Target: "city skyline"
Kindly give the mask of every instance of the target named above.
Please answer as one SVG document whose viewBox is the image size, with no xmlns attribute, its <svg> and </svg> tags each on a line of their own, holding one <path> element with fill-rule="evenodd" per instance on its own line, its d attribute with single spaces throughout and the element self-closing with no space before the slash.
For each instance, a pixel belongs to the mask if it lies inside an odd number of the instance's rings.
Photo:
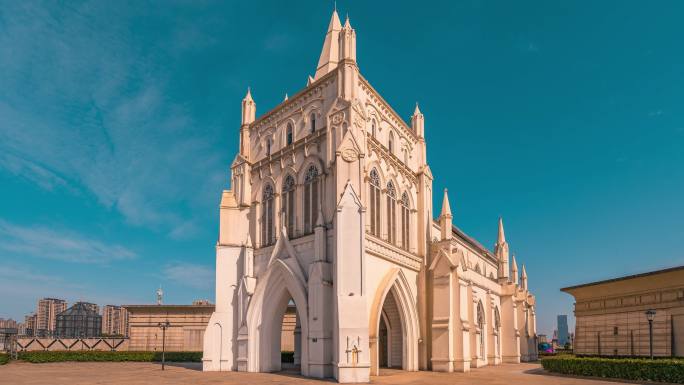
<svg viewBox="0 0 684 385">
<path fill-rule="evenodd" d="M 155 303 L 154 292 L 161 283 L 170 303 L 189 303 L 196 298 L 213 298 L 214 259 L 219 191 L 228 187 L 228 170 L 237 146 L 241 98 L 251 85 L 259 116 L 306 85 L 307 76 L 313 74 L 330 4 L 224 4 L 210 2 L 200 8 L 172 2 L 162 9 L 137 3 L 125 8 L 98 2 L 68 8 L 50 3 L 39 9 L 28 3 L 9 4 L 0 14 L 5 30 L 0 36 L 0 84 L 0 153 L 0 242 L 0 287 L 6 294 L 0 302 L 0 317 L 22 320 L 46 293 L 74 302 L 82 297 L 101 304 Z M 365 39 L 358 45 L 360 69 L 407 121 L 417 100 L 425 116 L 425 129 L 437 192 L 448 186 L 455 225 L 493 249 L 499 216 L 503 217 L 512 253 L 528 270 L 538 301 L 539 333 L 552 335 L 557 314 L 568 314 L 568 327 L 573 331 L 572 297 L 559 291 L 560 287 L 683 264 L 679 247 L 684 188 L 683 154 L 684 118 L 678 104 L 684 96 L 684 57 L 676 44 L 683 30 L 675 16 L 682 3 L 644 10 L 635 2 L 593 4 L 590 12 L 579 3 L 562 5 L 537 2 L 522 4 L 465 2 L 436 10 L 395 3 L 385 21 L 374 20 L 377 5 L 351 1 L 338 4 L 342 14 L 348 11 Z M 632 28 L 636 16 L 658 18 L 659 23 Z M 440 200 L 435 200 L 434 214 L 440 211 Z M 48 22 L 58 14 L 60 22 Z"/>
</svg>

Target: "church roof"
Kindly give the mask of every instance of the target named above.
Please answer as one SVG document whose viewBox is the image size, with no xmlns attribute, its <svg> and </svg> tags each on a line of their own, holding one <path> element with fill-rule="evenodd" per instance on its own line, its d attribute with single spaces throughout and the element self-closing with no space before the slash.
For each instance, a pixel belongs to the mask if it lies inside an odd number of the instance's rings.
<svg viewBox="0 0 684 385">
<path fill-rule="evenodd" d="M 492 258 L 496 259 L 494 255 L 485 247 L 472 237 L 468 235 L 455 225 L 452 225 L 453 234 L 457 235 L 461 239 L 479 251 Z"/>
</svg>

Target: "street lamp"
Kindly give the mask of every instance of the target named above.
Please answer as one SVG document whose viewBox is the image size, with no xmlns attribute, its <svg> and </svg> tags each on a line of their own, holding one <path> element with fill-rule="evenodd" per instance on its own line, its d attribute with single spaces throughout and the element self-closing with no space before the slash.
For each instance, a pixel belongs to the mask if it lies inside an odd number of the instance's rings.
<svg viewBox="0 0 684 385">
<path fill-rule="evenodd" d="M 656 312 L 655 310 L 651 309 L 650 309 L 645 312 L 645 314 L 649 323 L 649 346 L 650 358 L 653 359 L 653 322 Z"/>
<path fill-rule="evenodd" d="M 165 335 L 166 329 L 170 327 L 170 323 L 167 319 L 165 322 L 159 322 L 158 327 L 162 329 L 163 334 L 162 341 L 162 370 L 164 370 L 165 366 Z"/>
</svg>

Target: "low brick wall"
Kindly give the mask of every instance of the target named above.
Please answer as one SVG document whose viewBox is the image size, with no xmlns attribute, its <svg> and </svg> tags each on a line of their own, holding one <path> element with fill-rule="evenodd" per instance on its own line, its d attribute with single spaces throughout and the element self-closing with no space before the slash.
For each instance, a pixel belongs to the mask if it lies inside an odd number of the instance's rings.
<svg viewBox="0 0 684 385">
<path fill-rule="evenodd" d="M 128 351 L 130 342 L 128 338 L 87 338 L 83 339 L 57 338 L 19 338 L 16 342 L 16 350 L 19 351 Z"/>
</svg>

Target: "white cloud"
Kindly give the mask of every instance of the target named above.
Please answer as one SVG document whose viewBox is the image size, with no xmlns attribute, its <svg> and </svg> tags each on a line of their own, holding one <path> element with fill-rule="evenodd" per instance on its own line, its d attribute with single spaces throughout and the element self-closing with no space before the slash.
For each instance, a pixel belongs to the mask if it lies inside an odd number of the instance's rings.
<svg viewBox="0 0 684 385">
<path fill-rule="evenodd" d="M 0 250 L 17 255 L 51 259 L 69 262 L 106 264 L 113 261 L 136 259 L 136 253 L 120 245 L 104 243 L 100 241 L 87 238 L 79 234 L 67 231 L 60 231 L 41 226 L 26 227 L 10 223 L 0 219 Z"/>
<path fill-rule="evenodd" d="M 163 271 L 164 277 L 174 281 L 179 284 L 197 289 L 208 290 L 214 288 L 215 277 L 215 273 L 214 269 L 206 266 L 188 263 L 179 263 L 168 264 Z"/>
<path fill-rule="evenodd" d="M 179 228 L 190 222 L 214 201 L 220 187 L 215 180 L 225 180 L 226 169 L 214 144 L 219 127 L 199 127 L 183 100 L 170 97 L 173 84 L 167 68 L 158 68 L 159 59 L 145 55 L 169 55 L 175 57 L 192 48 L 186 41 L 163 41 L 149 50 L 126 27 L 136 13 L 122 15 L 119 7 L 100 2 L 86 2 L 56 10 L 49 9 L 58 5 L 38 7 L 21 3 L 9 3 L 3 14 L 12 14 L 13 18 L 3 18 L 3 30 L 0 36 L 0 107 L 0 155 L 0 168 L 31 181 L 48 190 L 67 188 L 92 194 L 102 206 L 118 211 L 129 224 L 148 227 L 173 236 Z M 121 23 L 99 24 L 112 11 L 122 18 Z"/>
</svg>

